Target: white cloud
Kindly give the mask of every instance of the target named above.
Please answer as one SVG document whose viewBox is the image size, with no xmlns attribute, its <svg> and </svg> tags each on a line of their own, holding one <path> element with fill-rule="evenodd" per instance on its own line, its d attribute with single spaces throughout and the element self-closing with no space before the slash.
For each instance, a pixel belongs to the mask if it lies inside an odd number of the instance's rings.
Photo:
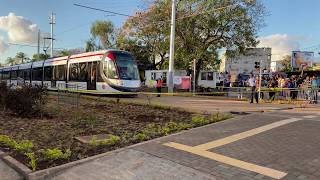
<svg viewBox="0 0 320 180">
<path fill-rule="evenodd" d="M 9 48 L 8 44 L 4 42 L 3 37 L 0 36 L 0 54 L 1 54 L 5 53 L 8 49 Z"/>
<path fill-rule="evenodd" d="M 303 37 L 294 36 L 290 36 L 286 34 L 274 34 L 269 36 L 261 37 L 259 39 L 260 43 L 259 43 L 258 47 L 271 47 L 273 56 L 272 55 L 272 60 L 279 60 L 285 55 L 290 55 L 292 50 L 299 50 L 300 46 L 299 40 L 300 41 L 304 39 Z"/>
<path fill-rule="evenodd" d="M 33 22 L 21 16 L 18 16 L 13 13 L 9 13 L 8 16 L 0 16 L 0 30 L 4 31 L 5 34 L 7 34 L 7 38 L 9 42 L 13 43 L 32 44 L 36 43 L 37 41 L 38 32 L 38 28 L 36 24 L 32 23 Z M 9 48 L 8 44 L 4 42 L 4 38 L 0 38 L 0 53 L 4 53 Z"/>
<path fill-rule="evenodd" d="M 8 35 L 8 39 L 10 42 L 17 43 L 35 43 L 37 39 L 38 28 L 36 24 L 33 23 L 29 20 L 21 16 L 17 16 L 13 13 L 9 13 L 9 15 L 0 17 L 0 29 L 6 31 Z"/>
</svg>

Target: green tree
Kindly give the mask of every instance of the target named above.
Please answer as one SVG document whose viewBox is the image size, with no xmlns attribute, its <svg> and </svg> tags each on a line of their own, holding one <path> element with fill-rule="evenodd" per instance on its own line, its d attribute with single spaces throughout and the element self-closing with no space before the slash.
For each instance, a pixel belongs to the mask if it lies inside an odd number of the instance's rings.
<svg viewBox="0 0 320 180">
<path fill-rule="evenodd" d="M 257 33 L 264 24 L 265 10 L 263 4 L 257 1 L 239 0 L 185 0 L 178 2 L 177 7 L 176 32 L 175 53 L 175 68 L 184 69 L 189 69 L 190 64 L 194 59 L 196 62 L 197 78 L 201 69 L 211 69 L 217 67 L 220 62 L 217 51 L 221 49 L 234 50 L 229 52 L 244 53 L 247 47 L 253 47 L 257 45 Z M 128 40 L 134 40 L 147 49 L 155 66 L 165 67 L 168 63 L 167 59 L 169 51 L 170 28 L 171 6 L 171 0 L 155 0 L 151 7 L 146 10 L 139 11 L 134 17 L 129 17 L 122 29 L 119 40 L 123 38 L 127 40 L 122 42 L 128 42 Z M 156 64 L 156 56 L 162 57 Z"/>
<path fill-rule="evenodd" d="M 150 57 L 148 59 L 152 64 L 153 69 L 160 68 L 158 69 L 164 68 L 165 63 L 168 59 L 169 45 L 169 36 L 170 30 L 168 18 L 171 12 L 170 7 L 171 3 L 167 0 L 157 0 L 151 7 L 146 10 L 141 11 L 136 13 L 136 15 L 129 18 L 126 21 L 120 32 L 118 39 L 118 47 L 127 50 L 134 49 L 138 46 L 144 50 L 144 54 Z M 135 56 L 140 56 L 139 51 L 134 53 Z"/>
<path fill-rule="evenodd" d="M 32 61 L 38 61 L 45 60 L 50 58 L 50 55 L 46 54 L 39 53 L 41 54 L 37 55 L 39 54 L 34 54 L 32 57 Z"/>
<path fill-rule="evenodd" d="M 18 52 L 15 57 L 17 61 L 17 63 L 19 63 L 23 64 L 28 58 L 26 54 L 22 52 Z"/>
<path fill-rule="evenodd" d="M 101 43 L 102 47 L 106 49 L 111 48 L 115 46 L 116 30 L 116 29 L 111 21 L 96 21 L 92 24 L 90 32 L 94 40 L 98 38 L 99 42 Z"/>
<path fill-rule="evenodd" d="M 283 57 L 280 63 L 281 63 L 282 67 L 281 71 L 287 72 L 291 72 L 291 56 L 289 55 L 287 55 Z"/>
<path fill-rule="evenodd" d="M 72 53 L 69 51 L 67 50 L 63 50 L 58 52 L 58 56 L 70 56 Z"/>
<path fill-rule="evenodd" d="M 15 58 L 9 57 L 6 59 L 6 62 L 8 65 L 13 66 L 13 65 L 17 64 L 17 62 Z"/>
<path fill-rule="evenodd" d="M 186 66 L 191 60 L 196 60 L 196 71 L 197 69 L 196 79 L 198 79 L 199 72 L 202 69 L 215 66 L 220 63 L 216 51 L 222 48 L 231 49 L 235 52 L 244 53 L 247 47 L 254 47 L 258 44 L 257 37 L 258 30 L 265 24 L 263 20 L 265 13 L 264 6 L 258 2 L 243 0 L 236 0 L 232 1 L 226 0 L 183 0 L 178 5 L 178 18 L 176 30 L 177 36 L 177 41 L 176 46 L 177 50 L 176 59 L 182 60 L 187 62 L 181 62 L 182 66 Z M 222 7 L 228 7 L 219 10 L 218 9 Z"/>
<path fill-rule="evenodd" d="M 88 52 L 99 50 L 103 49 L 102 46 L 101 46 L 96 43 L 94 38 L 90 38 L 90 39 L 86 41 L 85 46 L 85 51 Z"/>
</svg>

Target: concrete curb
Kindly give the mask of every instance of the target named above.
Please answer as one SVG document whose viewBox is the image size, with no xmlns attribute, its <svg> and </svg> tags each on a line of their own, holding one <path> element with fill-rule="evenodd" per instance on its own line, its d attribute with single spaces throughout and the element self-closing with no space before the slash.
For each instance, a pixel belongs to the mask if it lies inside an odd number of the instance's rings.
<svg viewBox="0 0 320 180">
<path fill-rule="evenodd" d="M 0 158 L 6 155 L 6 153 L 0 150 Z"/>
<path fill-rule="evenodd" d="M 15 170 L 25 178 L 28 179 L 28 173 L 29 175 L 32 171 L 32 170 L 12 157 L 8 155 L 4 155 L 6 156 L 2 156 L 1 159 L 9 166 Z"/>
</svg>

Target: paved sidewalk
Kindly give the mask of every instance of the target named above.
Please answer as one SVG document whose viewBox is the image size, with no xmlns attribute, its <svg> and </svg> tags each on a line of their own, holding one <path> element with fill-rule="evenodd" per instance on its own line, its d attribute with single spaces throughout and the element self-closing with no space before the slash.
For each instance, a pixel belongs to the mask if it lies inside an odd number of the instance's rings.
<svg viewBox="0 0 320 180">
<path fill-rule="evenodd" d="M 271 110 L 275 110 L 286 109 L 290 108 L 299 107 L 299 105 L 289 104 L 272 104 L 268 103 L 258 104 L 250 104 L 249 102 L 245 101 L 225 100 L 209 98 L 210 97 L 192 97 L 170 96 L 163 96 L 159 98 L 155 97 L 151 98 L 151 103 L 160 105 L 176 107 L 185 109 L 190 111 L 199 112 L 207 112 L 211 113 L 218 112 L 257 112 Z M 141 94 L 138 98 L 133 98 L 121 99 L 121 101 L 130 102 L 134 102 L 147 104 L 148 102 L 147 98 Z M 315 105 L 307 105 L 307 107 L 312 107 Z M 103 98 L 110 99 L 114 99 L 105 97 Z"/>
<path fill-rule="evenodd" d="M 0 162 L 0 179 L 3 180 L 22 180 L 23 178 L 23 177 L 10 167 L 4 162 L 1 159 Z"/>
<path fill-rule="evenodd" d="M 151 141 L 107 155 L 81 165 L 66 169 L 52 178 L 56 180 L 61 179 L 131 179 L 203 179 L 232 180 L 269 180 L 273 179 L 294 180 L 319 180 L 320 176 L 320 158 L 319 154 L 320 144 L 320 123 L 318 114 L 287 113 L 273 112 L 271 113 L 262 113 L 245 116 L 240 116 L 233 119 L 180 133 L 176 135 L 166 137 Z"/>
</svg>

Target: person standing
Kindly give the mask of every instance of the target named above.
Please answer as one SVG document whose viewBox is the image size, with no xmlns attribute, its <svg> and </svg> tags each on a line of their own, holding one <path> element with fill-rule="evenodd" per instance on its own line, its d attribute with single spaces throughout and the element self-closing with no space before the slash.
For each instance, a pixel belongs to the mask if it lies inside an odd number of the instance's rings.
<svg viewBox="0 0 320 180">
<path fill-rule="evenodd" d="M 258 96 L 256 92 L 256 81 L 252 74 L 250 74 L 250 78 L 248 80 L 249 87 L 251 88 L 251 99 L 250 103 L 254 103 L 253 102 L 254 97 L 255 99 L 258 104 Z"/>
<path fill-rule="evenodd" d="M 269 97 L 270 101 L 274 101 L 275 97 L 276 94 L 275 89 L 277 86 L 277 82 L 275 77 L 272 77 L 269 82 L 268 84 L 269 92 Z"/>
<path fill-rule="evenodd" d="M 157 97 L 160 97 L 161 95 L 161 91 L 163 84 L 162 75 L 161 77 L 157 79 L 156 83 L 157 93 L 158 93 Z"/>
<path fill-rule="evenodd" d="M 313 99 L 312 103 L 317 104 L 318 96 L 317 98 L 318 90 L 318 81 L 316 77 L 314 75 L 311 80 L 312 95 L 313 96 L 312 101 Z"/>
</svg>

